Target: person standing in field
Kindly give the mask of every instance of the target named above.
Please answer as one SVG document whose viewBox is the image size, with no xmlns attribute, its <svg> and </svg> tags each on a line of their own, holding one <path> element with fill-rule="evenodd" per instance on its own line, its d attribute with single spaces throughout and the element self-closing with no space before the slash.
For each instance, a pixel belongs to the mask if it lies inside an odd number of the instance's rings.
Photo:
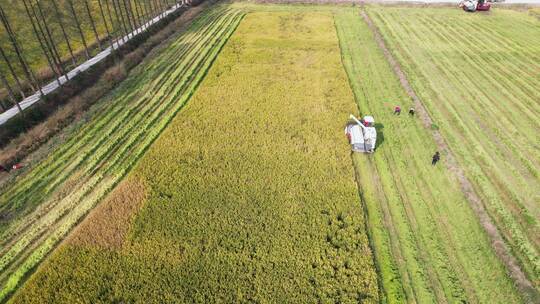
<svg viewBox="0 0 540 304">
<path fill-rule="evenodd" d="M 394 111 L 394 115 L 400 115 L 401 111 L 401 107 L 399 106 L 395 106 Z"/>
<path fill-rule="evenodd" d="M 432 165 L 435 165 L 440 159 L 440 154 L 438 151 L 433 155 L 432 160 Z"/>
<path fill-rule="evenodd" d="M 415 111 L 413 107 L 412 106 L 409 110 L 409 112 L 408 112 L 410 116 L 414 116 L 415 115 Z"/>
</svg>

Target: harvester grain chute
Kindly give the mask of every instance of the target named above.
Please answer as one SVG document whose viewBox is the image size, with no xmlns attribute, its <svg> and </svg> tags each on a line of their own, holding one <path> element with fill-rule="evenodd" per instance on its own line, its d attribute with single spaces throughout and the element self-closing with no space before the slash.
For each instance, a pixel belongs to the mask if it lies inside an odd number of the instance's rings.
<svg viewBox="0 0 540 304">
<path fill-rule="evenodd" d="M 460 1 L 459 7 L 460 7 L 465 11 L 469 12 L 482 11 L 489 11 L 491 6 L 492 5 L 488 2 L 483 0 L 465 0 L 461 2 Z"/>
<path fill-rule="evenodd" d="M 373 116 L 364 116 L 361 121 L 351 114 L 350 116 L 351 120 L 347 124 L 345 129 L 345 133 L 347 136 L 351 145 L 351 149 L 355 152 L 366 153 L 373 153 L 375 149 L 376 145 L 377 133 L 374 124 L 375 124 Z"/>
</svg>

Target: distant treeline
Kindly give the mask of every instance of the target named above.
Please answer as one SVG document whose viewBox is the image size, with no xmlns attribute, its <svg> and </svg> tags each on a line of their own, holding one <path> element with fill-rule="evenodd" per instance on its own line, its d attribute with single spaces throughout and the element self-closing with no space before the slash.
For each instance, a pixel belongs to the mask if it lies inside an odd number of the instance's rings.
<svg viewBox="0 0 540 304">
<path fill-rule="evenodd" d="M 182 2 L 175 0 L 3 0 L 0 4 L 0 112 L 4 111 L 34 92 L 46 83 L 65 74 L 72 68 L 85 61 L 113 43 L 117 39 L 126 35 L 165 11 L 172 5 Z"/>
</svg>

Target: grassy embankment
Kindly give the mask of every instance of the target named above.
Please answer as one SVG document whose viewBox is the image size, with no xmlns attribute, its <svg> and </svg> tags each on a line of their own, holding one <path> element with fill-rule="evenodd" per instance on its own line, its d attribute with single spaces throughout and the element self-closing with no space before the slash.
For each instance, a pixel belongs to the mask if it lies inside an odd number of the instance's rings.
<svg viewBox="0 0 540 304">
<path fill-rule="evenodd" d="M 28 273 L 40 262 L 86 213 L 96 205 L 123 177 L 132 167 L 192 94 L 223 45 L 243 16 L 239 11 L 224 10 L 220 8 L 200 16 L 187 31 L 151 61 L 143 65 L 106 98 L 109 99 L 94 117 L 39 165 L 3 190 L 0 200 L 0 247 L 0 300 L 12 293 Z"/>
<path fill-rule="evenodd" d="M 341 64 L 338 41 L 331 14 L 307 13 L 254 13 L 247 16 L 224 49 L 192 100 L 154 144 L 134 170 L 127 183 L 135 181 L 145 188 L 146 200 L 133 221 L 123 243 L 95 241 L 103 234 L 99 224 L 86 225 L 41 268 L 15 298 L 15 302 L 36 301 L 74 301 L 83 297 L 90 302 L 127 301 L 227 302 L 268 301 L 293 303 L 330 302 L 354 303 L 361 300 L 370 303 L 378 302 L 376 276 L 364 226 L 364 218 L 353 177 L 348 147 L 343 137 L 342 121 L 356 107 Z"/>
<path fill-rule="evenodd" d="M 362 196 L 367 208 L 372 243 L 383 288 L 384 303 L 519 303 L 521 299 L 491 247 L 489 241 L 461 190 L 457 181 L 443 164 L 431 166 L 431 157 L 437 148 L 430 131 L 424 128 L 418 118 L 409 117 L 406 111 L 412 103 L 373 38 L 372 33 L 357 11 L 336 15 L 336 24 L 340 38 L 344 63 L 361 112 L 365 114 L 372 114 L 379 123 L 379 147 L 374 155 L 353 155 Z M 392 114 L 394 105 L 401 105 L 405 111 L 400 117 Z"/>
<path fill-rule="evenodd" d="M 513 251 L 520 261 L 524 270 L 538 290 L 540 283 L 540 159 L 538 130 L 540 125 L 540 24 L 538 20 L 522 12 L 498 9 L 488 14 L 465 14 L 458 10 L 444 9 L 410 9 L 378 7 L 368 11 L 410 78 L 412 85 L 422 100 L 471 181 L 489 213 Z"/>
</svg>

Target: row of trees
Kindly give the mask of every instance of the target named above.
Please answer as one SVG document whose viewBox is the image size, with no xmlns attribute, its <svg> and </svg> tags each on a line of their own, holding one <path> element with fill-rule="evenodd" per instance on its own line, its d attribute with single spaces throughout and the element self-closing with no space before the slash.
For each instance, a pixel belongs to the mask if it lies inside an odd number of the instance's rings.
<svg viewBox="0 0 540 304">
<path fill-rule="evenodd" d="M 92 57 L 93 52 L 103 51 L 106 46 L 111 46 L 152 19 L 162 14 L 172 5 L 183 1 L 169 0 L 17 0 L 13 1 L 7 0 L 0 3 L 0 84 L 4 89 L 4 93 L 12 105 L 15 104 L 22 111 L 17 101 L 23 99 L 31 92 L 41 91 L 42 82 L 49 81 L 54 78 L 61 86 L 60 77 L 68 77 L 67 72 L 73 67 Z M 3 111 L 10 107 L 0 100 L 0 107 Z"/>
</svg>

